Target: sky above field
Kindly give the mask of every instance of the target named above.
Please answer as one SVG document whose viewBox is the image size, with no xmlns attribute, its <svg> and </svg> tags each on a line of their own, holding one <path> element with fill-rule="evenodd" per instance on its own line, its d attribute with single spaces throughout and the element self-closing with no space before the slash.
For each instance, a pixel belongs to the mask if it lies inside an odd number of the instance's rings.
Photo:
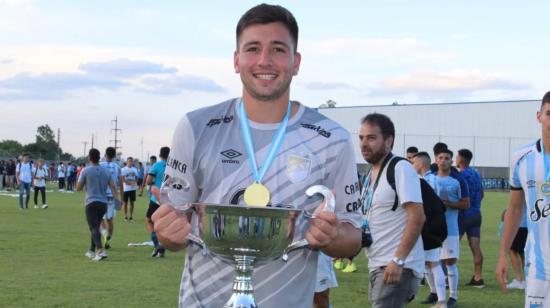
<svg viewBox="0 0 550 308">
<path fill-rule="evenodd" d="M 48 124 L 56 131 L 61 128 L 61 147 L 79 157 L 84 153 L 84 141 L 89 149 L 93 133 L 95 145 L 103 150 L 113 138 L 111 121 L 117 116 L 122 130 L 120 137 L 123 155 L 140 157 L 157 153 L 161 146 L 170 144 L 174 127 L 184 113 L 241 95 L 240 77 L 234 73 L 232 58 L 235 47 L 235 26 L 241 15 L 258 1 L 44 1 L 0 0 L 0 139 L 14 139 L 24 143 L 33 142 L 38 125 Z M 302 54 L 302 66 L 292 85 L 291 98 L 315 108 L 331 99 L 341 106 L 401 103 L 422 103 L 538 99 L 548 90 L 549 46 L 550 25 L 548 21 L 549 1 L 321 1 L 279 1 L 295 15 L 300 27 L 299 50 Z"/>
</svg>

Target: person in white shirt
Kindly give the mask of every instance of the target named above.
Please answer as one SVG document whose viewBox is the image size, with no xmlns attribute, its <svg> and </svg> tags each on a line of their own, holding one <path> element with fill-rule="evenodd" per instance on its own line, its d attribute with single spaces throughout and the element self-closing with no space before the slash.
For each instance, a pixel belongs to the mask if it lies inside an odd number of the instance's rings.
<svg viewBox="0 0 550 308">
<path fill-rule="evenodd" d="M 58 185 L 59 191 L 64 191 L 65 186 L 65 182 L 66 170 L 64 165 L 63 162 L 60 162 L 57 169 L 58 179 Z"/>
<path fill-rule="evenodd" d="M 424 254 L 423 245 L 420 235 L 425 219 L 423 208 L 419 177 L 409 162 L 403 159 L 395 164 L 395 190 L 388 184 L 385 166 L 394 158 L 391 152 L 394 143 L 395 129 L 391 120 L 383 114 L 373 113 L 363 118 L 359 134 L 361 152 L 364 159 L 372 166 L 367 177 L 366 191 L 363 201 L 363 208 L 373 241 L 367 249 L 368 264 L 370 281 L 369 296 L 372 307 L 403 307 L 414 298 L 424 272 Z M 397 198 L 397 206 L 393 207 Z"/>
<path fill-rule="evenodd" d="M 40 192 L 42 200 L 42 208 L 45 209 L 48 207 L 46 203 L 46 179 L 48 176 L 48 172 L 47 168 L 45 168 L 43 159 L 39 159 L 37 166 L 32 169 L 32 174 L 34 185 L 34 208 L 37 209 L 38 207 L 37 200 L 38 202 L 38 192 Z"/>
<path fill-rule="evenodd" d="M 28 205 L 30 197 L 30 189 L 32 182 L 32 165 L 29 159 L 29 154 L 25 153 L 22 156 L 21 162 L 17 164 L 16 169 L 16 183 L 19 188 L 19 205 L 20 209 L 28 209 Z M 26 197 L 25 205 L 23 205 L 23 193 Z"/>
<path fill-rule="evenodd" d="M 136 198 L 136 191 L 138 187 L 137 183 L 138 171 L 134 166 L 134 162 L 132 157 L 128 157 L 127 160 L 126 165 L 121 171 L 121 175 L 123 182 L 123 200 L 124 204 L 123 207 L 125 216 L 125 220 L 132 222 L 133 218 L 134 205 Z M 128 202 L 130 202 L 129 213 L 128 212 Z"/>
</svg>

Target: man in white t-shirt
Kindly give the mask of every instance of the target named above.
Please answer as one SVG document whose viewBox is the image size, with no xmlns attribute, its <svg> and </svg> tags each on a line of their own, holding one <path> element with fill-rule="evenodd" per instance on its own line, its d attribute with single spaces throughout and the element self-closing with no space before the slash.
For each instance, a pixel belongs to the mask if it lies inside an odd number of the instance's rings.
<svg viewBox="0 0 550 308">
<path fill-rule="evenodd" d="M 66 170 L 64 165 L 63 162 L 60 162 L 57 169 L 58 181 L 58 185 L 59 191 L 64 191 L 65 185 Z"/>
<path fill-rule="evenodd" d="M 420 235 L 425 219 L 423 208 L 419 177 L 409 162 L 403 159 L 395 164 L 395 191 L 388 182 L 385 167 L 394 156 L 390 153 L 394 143 L 395 129 L 391 120 L 383 114 L 373 113 L 363 118 L 359 134 L 360 146 L 363 157 L 372 167 L 367 177 L 366 191 L 363 205 L 373 242 L 367 249 L 370 284 L 369 291 L 369 297 L 372 307 L 403 307 L 414 298 L 424 271 L 424 254 L 422 241 Z M 397 193 L 397 206 L 394 207 Z"/>
<path fill-rule="evenodd" d="M 526 211 L 528 232 L 525 250 L 525 273 L 527 285 L 525 291 L 525 307 L 539 307 L 546 308 L 550 307 L 550 183 L 549 176 L 550 170 L 550 92 L 546 92 L 536 117 L 541 125 L 541 139 L 514 151 L 510 173 L 510 199 L 504 220 L 504 226 L 496 271 L 497 279 L 503 292 L 507 290 L 506 282 L 508 274 L 508 268 L 506 254 L 510 249 L 522 218 L 523 212 Z"/>
<path fill-rule="evenodd" d="M 127 160 L 126 165 L 121 171 L 121 175 L 123 182 L 123 200 L 124 204 L 123 206 L 124 210 L 125 220 L 132 222 L 133 218 L 134 205 L 136 198 L 137 182 L 138 170 L 134 166 L 134 162 L 132 157 L 128 157 Z M 128 211 L 128 202 L 130 203 L 129 214 Z"/>
<path fill-rule="evenodd" d="M 29 154 L 25 153 L 22 156 L 21 162 L 17 164 L 16 169 L 16 183 L 19 188 L 19 205 L 20 209 L 28 209 L 28 205 L 30 197 L 30 189 L 32 182 L 32 165 L 29 159 Z M 26 197 L 25 205 L 23 205 L 23 193 Z"/>
</svg>

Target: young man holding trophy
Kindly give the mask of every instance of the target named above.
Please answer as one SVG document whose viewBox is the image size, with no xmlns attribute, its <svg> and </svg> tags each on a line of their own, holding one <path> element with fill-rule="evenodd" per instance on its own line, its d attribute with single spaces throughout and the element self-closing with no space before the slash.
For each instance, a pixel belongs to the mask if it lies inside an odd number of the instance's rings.
<svg viewBox="0 0 550 308">
<path fill-rule="evenodd" d="M 179 202 L 229 204 L 256 207 L 290 207 L 311 212 L 323 201 L 318 197 L 308 198 L 305 193 L 309 186 L 322 185 L 331 189 L 336 196 L 334 212 L 316 210 L 314 216 L 300 215 L 292 227 L 295 239 L 306 238 L 308 248 L 291 250 L 285 258 L 274 260 L 254 268 L 254 297 L 258 306 L 311 307 L 315 286 L 318 249 L 333 257 L 345 257 L 355 255 L 360 248 L 362 219 L 360 211 L 355 159 L 349 133 L 333 121 L 295 101 L 290 101 L 290 83 L 299 70 L 301 55 L 297 52 L 298 26 L 292 14 L 283 7 L 263 4 L 250 9 L 242 16 L 237 26 L 237 48 L 234 54 L 234 70 L 240 75 L 243 86 L 243 96 L 185 114 L 174 132 L 172 148 L 167 164 L 165 181 L 174 180 L 180 184 L 169 186 L 177 190 Z M 222 307 L 231 294 L 235 268 L 186 239 L 189 234 L 204 230 L 199 213 L 188 214 L 177 211 L 171 205 L 163 204 L 152 217 L 159 240 L 170 250 L 178 250 L 186 247 L 186 261 L 181 282 L 179 303 L 180 307 Z M 242 216 L 242 232 L 239 236 L 246 238 L 253 222 Z M 216 219 L 216 237 L 223 237 L 224 223 Z M 253 230 L 273 228 L 255 221 Z"/>
</svg>

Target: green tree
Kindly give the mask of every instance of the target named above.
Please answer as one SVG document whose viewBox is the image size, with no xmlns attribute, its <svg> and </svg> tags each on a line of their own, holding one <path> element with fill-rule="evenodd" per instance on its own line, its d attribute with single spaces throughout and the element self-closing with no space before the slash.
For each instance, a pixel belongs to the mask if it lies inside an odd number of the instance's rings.
<svg viewBox="0 0 550 308">
<path fill-rule="evenodd" d="M 55 139 L 55 135 L 53 131 L 48 124 L 47 124 L 37 127 L 36 143 L 50 143 L 57 144 L 57 143 Z"/>
<path fill-rule="evenodd" d="M 0 155 L 3 156 L 10 156 L 15 157 L 23 152 L 23 146 L 22 144 L 15 140 L 4 140 L 0 141 Z"/>
</svg>

